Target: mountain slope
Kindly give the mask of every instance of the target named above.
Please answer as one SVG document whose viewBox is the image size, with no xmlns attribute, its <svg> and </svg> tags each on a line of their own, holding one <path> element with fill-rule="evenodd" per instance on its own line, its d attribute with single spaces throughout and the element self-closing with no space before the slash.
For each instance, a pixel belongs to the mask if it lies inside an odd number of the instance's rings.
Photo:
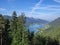
<svg viewBox="0 0 60 45">
<path fill-rule="evenodd" d="M 60 41 L 60 18 L 57 19 L 49 23 L 50 26 L 51 27 L 43 31 L 43 36 L 50 36 L 52 38 L 58 38 Z"/>
<path fill-rule="evenodd" d="M 53 26 L 54 27 L 60 26 L 60 17 L 55 20 L 49 23 L 49 25 Z"/>
</svg>

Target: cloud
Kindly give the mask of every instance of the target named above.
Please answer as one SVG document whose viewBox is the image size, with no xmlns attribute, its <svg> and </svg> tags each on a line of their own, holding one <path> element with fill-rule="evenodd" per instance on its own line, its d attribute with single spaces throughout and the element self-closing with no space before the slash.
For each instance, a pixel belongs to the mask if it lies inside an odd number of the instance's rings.
<svg viewBox="0 0 60 45">
<path fill-rule="evenodd" d="M 41 5 L 44 0 L 39 0 L 39 2 L 35 4 L 35 5 L 32 9 L 30 13 L 31 13 L 31 15 L 37 10 L 41 10 L 39 9 L 44 10 L 46 10 L 53 11 L 51 10 L 55 11 L 59 11 L 60 9 L 60 5 L 51 5 L 41 6 Z M 53 0 L 56 1 L 60 1 L 60 0 Z"/>
<path fill-rule="evenodd" d="M 45 0 L 40 0 L 39 2 L 35 4 L 35 5 L 32 9 L 30 13 L 27 14 L 28 18 L 29 17 L 39 18 L 51 21 L 59 17 L 60 17 L 60 5 L 54 5 L 56 4 L 51 5 L 53 4 L 43 5 L 42 6 L 42 2 L 44 4 L 43 1 Z M 54 1 L 55 1 L 56 0 L 54 0 Z"/>
<path fill-rule="evenodd" d="M 1 8 L 0 7 L 0 11 L 5 11 L 7 9 Z"/>
<path fill-rule="evenodd" d="M 31 15 L 28 14 L 29 17 L 40 18 L 40 19 L 45 19 L 45 20 L 48 20 L 51 21 L 57 18 L 60 17 L 59 13 L 60 14 L 60 6 L 59 5 L 47 5 L 47 6 L 38 6 L 38 7 L 37 6 L 35 10 L 34 9 Z M 41 10 L 45 10 L 45 12 L 44 11 L 41 11 Z M 36 10 L 40 10 L 40 11 L 36 11 Z M 50 12 L 47 12 L 47 11 L 50 11 Z M 40 10 L 40 9 L 42 9 Z M 40 12 L 41 11 L 41 12 Z"/>
<path fill-rule="evenodd" d="M 51 11 L 53 10 L 56 11 L 60 10 L 60 6 L 54 5 L 49 5 L 45 6 L 37 7 L 36 9 L 48 10 L 52 10 Z"/>
<path fill-rule="evenodd" d="M 39 2 L 35 4 L 35 5 L 32 9 L 31 14 L 34 13 L 36 9 L 40 6 L 43 1 L 44 0 L 39 0 Z"/>
<path fill-rule="evenodd" d="M 53 0 L 56 2 L 60 3 L 60 0 Z"/>
<path fill-rule="evenodd" d="M 43 13 L 38 12 L 34 12 L 34 14 L 30 15 L 29 13 L 25 15 L 28 17 L 31 17 L 39 19 L 44 19 L 45 20 L 52 21 L 59 17 L 60 17 L 60 13 L 54 12 L 45 13 L 41 12 Z"/>
</svg>

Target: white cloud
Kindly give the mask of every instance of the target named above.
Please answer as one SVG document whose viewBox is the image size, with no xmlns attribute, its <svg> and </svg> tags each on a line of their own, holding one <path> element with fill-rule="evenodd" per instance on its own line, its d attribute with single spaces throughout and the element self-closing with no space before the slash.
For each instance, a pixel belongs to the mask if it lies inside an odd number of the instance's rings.
<svg viewBox="0 0 60 45">
<path fill-rule="evenodd" d="M 56 11 L 60 10 L 60 6 L 54 5 L 48 5 L 43 7 L 39 7 L 35 8 L 38 9 L 49 10 L 55 10 L 53 11 L 58 10 Z"/>
<path fill-rule="evenodd" d="M 60 17 L 58 13 L 60 13 L 60 5 L 47 5 L 43 6 L 40 4 L 42 4 L 44 0 L 40 0 L 32 9 L 31 12 L 27 14 L 29 18 L 30 17 L 39 18 L 51 21 L 52 20 L 57 19 L 55 18 Z M 39 10 L 43 12 L 37 12 L 40 11 Z M 44 11 L 45 9 L 46 11 L 45 13 Z M 46 12 L 48 11 L 49 11 L 51 12 Z M 37 9 L 38 11 L 36 11 Z"/>
<path fill-rule="evenodd" d="M 51 10 L 56 11 L 60 11 L 60 5 L 53 5 L 41 6 L 41 5 L 44 0 L 40 0 L 32 9 L 30 13 L 31 13 L 31 15 L 37 10 L 43 9 L 41 10 L 46 10 L 53 11 Z M 56 1 L 60 1 L 60 0 L 56 0 Z"/>
<path fill-rule="evenodd" d="M 60 3 L 60 0 L 53 0 L 56 2 Z"/>
<path fill-rule="evenodd" d="M 42 6 L 38 7 L 34 10 L 32 14 L 28 13 L 27 16 L 27 17 L 31 17 L 43 19 L 51 21 L 59 17 L 60 17 L 59 13 L 60 15 L 60 6 L 58 5 L 48 5 L 43 7 Z M 52 12 L 44 12 L 46 13 L 42 12 L 38 12 L 35 10 L 40 10 L 41 9 L 48 11 L 47 10 L 51 11 Z M 52 10 L 53 10 L 54 11 L 52 11 Z"/>
<path fill-rule="evenodd" d="M 40 0 L 32 9 L 31 14 L 34 13 L 36 9 L 40 6 L 43 1 L 44 0 Z"/>
<path fill-rule="evenodd" d="M 29 13 L 25 15 L 28 17 L 31 17 L 39 19 L 44 19 L 45 20 L 52 21 L 59 17 L 60 17 L 60 14 L 59 16 L 60 12 L 59 14 L 55 12 L 46 13 L 34 12 L 34 14 L 30 15 Z M 35 16 L 35 14 L 36 14 L 36 15 Z"/>
<path fill-rule="evenodd" d="M 3 11 L 7 9 L 1 8 L 0 7 L 0 11 Z"/>
</svg>

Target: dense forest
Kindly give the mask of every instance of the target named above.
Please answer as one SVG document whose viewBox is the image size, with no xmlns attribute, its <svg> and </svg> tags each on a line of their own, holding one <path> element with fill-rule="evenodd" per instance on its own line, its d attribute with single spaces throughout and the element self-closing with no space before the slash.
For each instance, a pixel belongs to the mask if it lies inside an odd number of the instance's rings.
<svg viewBox="0 0 60 45">
<path fill-rule="evenodd" d="M 59 45 L 59 40 L 55 38 L 53 40 L 51 37 L 47 36 L 45 37 L 40 34 L 34 33 L 35 32 L 30 32 L 26 25 L 26 18 L 24 13 L 21 13 L 20 17 L 19 15 L 18 17 L 15 10 L 12 15 L 12 18 L 10 20 L 6 18 L 1 14 L 0 15 L 0 45 Z"/>
</svg>

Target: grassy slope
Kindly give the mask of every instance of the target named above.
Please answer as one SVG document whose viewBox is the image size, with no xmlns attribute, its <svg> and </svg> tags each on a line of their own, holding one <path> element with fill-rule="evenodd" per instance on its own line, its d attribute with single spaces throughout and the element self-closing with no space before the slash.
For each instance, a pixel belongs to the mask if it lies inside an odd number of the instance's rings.
<svg viewBox="0 0 60 45">
<path fill-rule="evenodd" d="M 52 38 L 56 38 L 60 39 L 60 18 L 59 18 L 54 21 L 48 24 L 51 26 L 51 27 L 43 31 L 43 35 L 46 36 L 50 36 Z"/>
</svg>

